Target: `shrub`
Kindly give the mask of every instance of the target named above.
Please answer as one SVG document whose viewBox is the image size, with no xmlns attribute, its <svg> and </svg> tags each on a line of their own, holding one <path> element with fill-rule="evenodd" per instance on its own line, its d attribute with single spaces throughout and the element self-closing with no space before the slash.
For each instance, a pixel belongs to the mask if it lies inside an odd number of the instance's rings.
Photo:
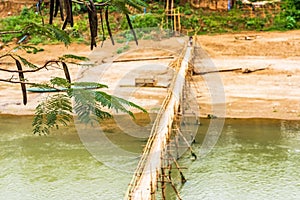
<svg viewBox="0 0 300 200">
<path fill-rule="evenodd" d="M 161 16 L 159 15 L 154 15 L 150 13 L 146 13 L 148 14 L 136 15 L 131 16 L 131 20 L 134 28 L 142 28 L 157 27 L 161 22 Z M 128 25 L 126 19 L 123 19 L 121 27 L 123 28 L 121 29 L 128 29 Z"/>
<path fill-rule="evenodd" d="M 117 54 L 120 54 L 128 50 L 129 50 L 130 46 L 128 45 L 126 45 L 117 49 Z"/>
<path fill-rule="evenodd" d="M 0 20 L 0 29 L 2 30 L 15 31 L 19 31 L 24 29 L 28 24 L 32 22 L 41 21 L 41 17 L 38 15 L 31 9 L 25 7 L 25 8 L 22 9 L 19 16 L 11 16 Z M 23 36 L 21 33 L 19 34 L 14 34 L 2 35 L 1 40 L 5 43 L 9 42 L 14 38 L 22 38 Z M 43 39 L 39 38 L 40 41 L 43 41 L 41 40 Z M 38 40 L 36 38 L 34 42 Z"/>
<path fill-rule="evenodd" d="M 265 25 L 264 19 L 260 18 L 259 18 L 255 17 L 257 18 L 252 18 L 247 20 L 246 23 L 246 28 L 250 30 L 263 30 L 263 29 Z"/>
<path fill-rule="evenodd" d="M 296 24 L 297 24 L 296 20 L 291 16 L 287 16 L 286 19 L 286 28 L 291 29 L 296 28 Z"/>
</svg>

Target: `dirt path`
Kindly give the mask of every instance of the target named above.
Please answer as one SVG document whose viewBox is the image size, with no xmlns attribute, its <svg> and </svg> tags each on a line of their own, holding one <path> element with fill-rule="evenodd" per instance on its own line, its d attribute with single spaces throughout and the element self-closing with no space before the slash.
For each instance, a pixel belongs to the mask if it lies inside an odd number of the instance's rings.
<svg viewBox="0 0 300 200">
<path fill-rule="evenodd" d="M 300 31 L 290 31 L 288 32 L 248 33 L 207 36 L 199 36 L 200 44 L 207 52 L 215 66 L 219 69 L 228 69 L 237 68 L 250 69 L 267 68 L 267 69 L 251 73 L 244 73 L 240 71 L 218 73 L 222 79 L 226 98 L 227 117 L 239 118 L 244 117 L 278 118 L 300 120 Z M 120 46 L 112 47 L 108 41 L 100 51 L 90 52 L 88 46 L 74 44 L 67 48 L 60 45 L 43 46 L 45 52 L 29 56 L 30 60 L 41 65 L 46 60 L 68 53 L 73 53 L 78 55 L 89 56 L 98 66 L 97 73 L 100 69 L 107 74 L 100 80 L 112 88 L 110 92 L 118 91 L 123 96 L 130 94 L 130 99 L 152 111 L 157 110 L 167 90 L 165 87 L 139 89 L 127 86 L 134 85 L 134 78 L 142 76 L 146 77 L 155 76 L 159 79 L 158 85 L 167 85 L 171 75 L 166 64 L 172 60 L 145 61 L 132 63 L 107 64 L 117 57 L 116 50 Z M 37 103 L 47 96 L 47 94 L 41 94 L 29 93 L 30 100 L 27 106 L 21 106 L 22 99 L 19 85 L 5 84 L 1 83 L 0 108 L 0 113 L 21 114 L 32 114 Z M 182 42 L 176 39 L 161 41 L 140 41 L 140 45 L 126 57 L 141 57 L 157 55 L 172 55 L 165 52 L 171 51 L 175 55 L 179 52 Z M 203 80 L 203 76 L 194 76 L 194 81 L 201 89 L 197 95 L 201 110 L 201 116 L 206 117 L 211 111 L 210 95 Z M 37 80 L 43 80 L 47 77 L 63 74 L 62 71 L 50 70 L 29 78 Z M 83 69 L 72 65 L 71 70 L 72 76 L 78 78 Z M 92 68 L 87 71 L 91 76 L 98 76 L 95 72 L 96 68 Z M 99 68 L 100 64 L 105 64 L 110 67 Z M 0 73 L 1 78 L 6 76 Z M 161 53 L 156 49 L 162 49 Z M 127 85 L 125 88 L 119 85 Z"/>
</svg>

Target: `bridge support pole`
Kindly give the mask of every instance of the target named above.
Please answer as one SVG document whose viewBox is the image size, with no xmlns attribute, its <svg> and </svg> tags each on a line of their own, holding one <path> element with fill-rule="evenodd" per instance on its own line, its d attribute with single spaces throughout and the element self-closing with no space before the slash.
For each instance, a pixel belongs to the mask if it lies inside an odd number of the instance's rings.
<svg viewBox="0 0 300 200">
<path fill-rule="evenodd" d="M 130 200 L 151 200 L 151 189 L 157 187 L 157 180 L 158 172 L 162 171 L 163 174 L 164 167 L 163 162 L 160 156 L 166 151 L 170 135 L 170 129 L 172 129 L 172 125 L 175 118 L 177 114 L 180 103 L 181 96 L 183 95 L 183 91 L 185 83 L 185 79 L 188 73 L 189 63 L 192 56 L 193 49 L 192 45 L 185 48 L 185 53 L 180 66 L 175 75 L 171 83 L 170 87 L 170 91 L 165 99 L 152 128 L 150 136 L 147 143 L 140 161 L 137 168 L 134 176 L 129 186 L 125 199 Z M 163 177 L 165 180 L 165 173 Z M 138 174 L 139 176 L 135 176 Z"/>
</svg>

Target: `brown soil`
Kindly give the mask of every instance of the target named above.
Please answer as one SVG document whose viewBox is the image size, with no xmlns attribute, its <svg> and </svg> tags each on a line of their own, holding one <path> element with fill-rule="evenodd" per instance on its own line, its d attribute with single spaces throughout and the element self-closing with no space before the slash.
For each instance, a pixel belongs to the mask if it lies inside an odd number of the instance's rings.
<svg viewBox="0 0 300 200">
<path fill-rule="evenodd" d="M 226 99 L 226 117 L 239 118 L 268 118 L 291 119 L 300 120 L 300 31 L 290 31 L 288 32 L 247 33 L 234 35 L 230 34 L 213 36 L 200 36 L 199 38 L 201 45 L 209 54 L 217 68 L 222 69 L 233 69 L 235 68 L 252 69 L 267 68 L 264 70 L 258 71 L 251 73 L 242 73 L 242 71 L 224 72 L 219 73 L 223 82 Z M 211 113 L 211 106 L 209 102 L 209 92 L 202 89 L 199 100 L 201 108 L 201 115 L 206 116 Z M 198 77 L 194 80 L 205 88 L 205 84 L 202 77 Z M 246 40 L 247 35 L 251 40 Z"/>
<path fill-rule="evenodd" d="M 0 3 L 0 17 L 5 17 L 19 14 L 21 10 L 25 7 L 29 8 L 33 7 L 34 9 L 38 1 L 32 0 L 2 0 Z"/>
<path fill-rule="evenodd" d="M 299 120 L 300 116 L 300 38 L 300 31 L 291 31 L 287 32 L 278 32 L 230 34 L 198 37 L 201 45 L 208 53 L 213 62 L 218 69 L 246 68 L 251 70 L 266 67 L 267 69 L 246 74 L 241 71 L 223 72 L 218 73 L 222 78 L 226 100 L 226 117 L 240 118 L 245 117 L 292 119 Z M 99 65 L 95 68 L 79 68 L 75 66 L 71 66 L 71 74 L 79 80 L 84 80 L 87 76 L 82 77 L 83 72 L 89 77 L 99 78 L 98 73 L 102 73 L 100 82 L 110 85 L 111 89 L 107 91 L 124 96 L 129 96 L 131 100 L 145 107 L 151 111 L 157 110 L 167 92 L 167 88 L 162 87 L 148 88 L 134 88 L 134 78 L 141 77 L 156 77 L 159 85 L 165 87 L 173 75 L 167 67 L 159 68 L 159 65 L 167 66 L 173 59 L 167 59 L 152 61 L 144 61 L 125 63 L 112 63 L 104 67 L 100 64 L 106 64 L 118 57 L 116 50 L 120 45 L 114 48 L 107 41 L 102 49 L 91 52 L 88 46 L 73 44 L 68 48 L 58 45 L 43 46 L 45 52 L 29 56 L 29 60 L 42 65 L 45 61 L 67 53 L 88 56 Z M 32 114 L 34 108 L 40 100 L 49 94 L 41 94 L 29 93 L 29 102 L 27 106 L 20 105 L 22 101 L 19 85 L 1 83 L 0 108 L 1 113 L 20 114 Z M 129 58 L 151 56 L 167 56 L 171 54 L 176 55 L 182 49 L 182 43 L 176 39 L 161 41 L 140 41 L 140 45 L 132 53 L 125 56 Z M 211 109 L 210 95 L 208 91 L 202 75 L 193 77 L 195 82 L 200 88 L 197 95 L 201 110 L 201 116 L 205 117 L 209 114 L 212 114 Z M 29 78 L 40 81 L 52 76 L 63 75 L 62 71 L 52 69 Z M 1 71 L 0 77 L 8 78 Z M 146 48 L 148 53 L 144 52 Z"/>
</svg>

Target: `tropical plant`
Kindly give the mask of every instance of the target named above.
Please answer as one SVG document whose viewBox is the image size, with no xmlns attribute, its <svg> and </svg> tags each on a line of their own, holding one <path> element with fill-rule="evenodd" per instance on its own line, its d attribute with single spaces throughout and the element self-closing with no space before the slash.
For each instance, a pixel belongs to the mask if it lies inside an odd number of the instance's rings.
<svg viewBox="0 0 300 200">
<path fill-rule="evenodd" d="M 135 32 L 134 30 L 129 16 L 130 12 L 129 7 L 135 9 L 142 10 L 142 7 L 146 6 L 145 2 L 141 0 L 108 0 L 104 1 L 82 0 L 51 0 L 50 3 L 49 20 L 49 24 L 53 24 L 53 18 L 57 16 L 60 11 L 60 17 L 62 21 L 64 21 L 62 28 L 64 30 L 69 23 L 72 28 L 74 26 L 73 11 L 73 4 L 79 4 L 85 7 L 88 14 L 88 17 L 90 29 L 91 45 L 91 49 L 97 46 L 96 39 L 98 32 L 99 27 L 98 26 L 99 17 L 98 19 L 98 13 L 100 13 L 99 18 L 100 16 L 100 26 L 102 33 L 102 41 L 105 41 L 105 36 L 104 25 L 106 25 L 107 31 L 113 45 L 114 41 L 109 20 L 109 9 L 114 8 L 118 12 L 125 15 L 128 25 L 134 37 L 137 44 L 138 44 Z"/>
<path fill-rule="evenodd" d="M 147 112 L 143 108 L 127 100 L 111 95 L 99 90 L 108 86 L 99 83 L 81 82 L 72 82 L 67 63 L 79 64 L 88 58 L 72 55 L 65 55 L 55 60 L 47 61 L 44 65 L 39 67 L 15 52 L 22 50 L 37 53 L 43 50 L 33 46 L 22 44 L 26 37 L 34 36 L 37 37 L 45 37 L 51 40 L 56 39 L 62 42 L 66 45 L 70 44 L 71 40 L 70 36 L 63 30 L 53 24 L 53 18 L 59 11 L 64 22 L 62 29 L 66 28 L 67 24 L 74 25 L 73 18 L 72 4 L 74 2 L 87 7 L 89 19 L 91 35 L 91 50 L 96 44 L 96 38 L 98 30 L 97 12 L 100 8 L 100 15 L 102 30 L 104 22 L 102 18 L 102 9 L 104 9 L 107 29 L 112 41 L 113 41 L 108 20 L 108 6 L 114 6 L 125 15 L 137 43 L 137 40 L 130 21 L 127 5 L 137 8 L 141 2 L 137 1 L 111 1 L 95 3 L 91 0 L 87 1 L 60 0 L 50 1 L 49 24 L 44 24 L 44 17 L 41 22 L 31 21 L 24 22 L 18 30 L 7 30 L 0 32 L 0 35 L 13 35 L 21 38 L 15 47 L 8 51 L 0 55 L 0 59 L 12 59 L 16 66 L 17 70 L 8 69 L 0 67 L 0 71 L 5 71 L 11 74 L 18 73 L 18 80 L 15 79 L 13 74 L 10 78 L 1 78 L 0 82 L 7 82 L 21 85 L 21 89 L 23 97 L 23 104 L 27 105 L 27 85 L 32 85 L 41 89 L 53 90 L 58 93 L 48 97 L 37 106 L 33 123 L 33 132 L 36 134 L 48 134 L 52 128 L 62 125 L 67 125 L 75 113 L 83 123 L 91 123 L 95 120 L 111 117 L 110 110 L 120 111 L 128 114 L 133 117 L 132 111 L 130 111 L 130 106 L 143 112 Z M 47 83 L 39 83 L 31 82 L 25 77 L 26 73 L 37 73 L 41 70 L 47 69 L 54 64 L 65 72 L 65 78 L 57 77 L 53 78 Z M 74 107 L 71 106 L 71 99 L 74 99 Z M 85 90 L 86 87 L 92 90 Z"/>
<path fill-rule="evenodd" d="M 145 112 L 147 111 L 132 102 L 126 100 L 106 93 L 102 91 L 88 90 L 83 88 L 89 87 L 92 88 L 107 88 L 106 85 L 91 82 L 81 82 L 71 83 L 65 79 L 56 77 L 56 78 L 50 80 L 52 85 L 51 88 L 56 88 L 60 91 L 64 91 L 64 93 L 59 93 L 51 96 L 37 106 L 34 119 L 32 124 L 33 126 L 33 133 L 38 134 L 49 134 L 50 128 L 57 128 L 61 125 L 67 125 L 73 117 L 73 114 L 76 114 L 81 122 L 93 124 L 93 121 L 98 121 L 96 120 L 113 117 L 111 113 L 104 110 L 106 108 L 110 110 L 120 111 L 128 114 L 133 117 L 134 117 L 133 113 L 127 107 L 133 107 Z M 74 99 L 74 105 L 72 106 L 71 99 Z M 49 85 L 44 85 L 45 87 L 49 87 Z"/>
</svg>

